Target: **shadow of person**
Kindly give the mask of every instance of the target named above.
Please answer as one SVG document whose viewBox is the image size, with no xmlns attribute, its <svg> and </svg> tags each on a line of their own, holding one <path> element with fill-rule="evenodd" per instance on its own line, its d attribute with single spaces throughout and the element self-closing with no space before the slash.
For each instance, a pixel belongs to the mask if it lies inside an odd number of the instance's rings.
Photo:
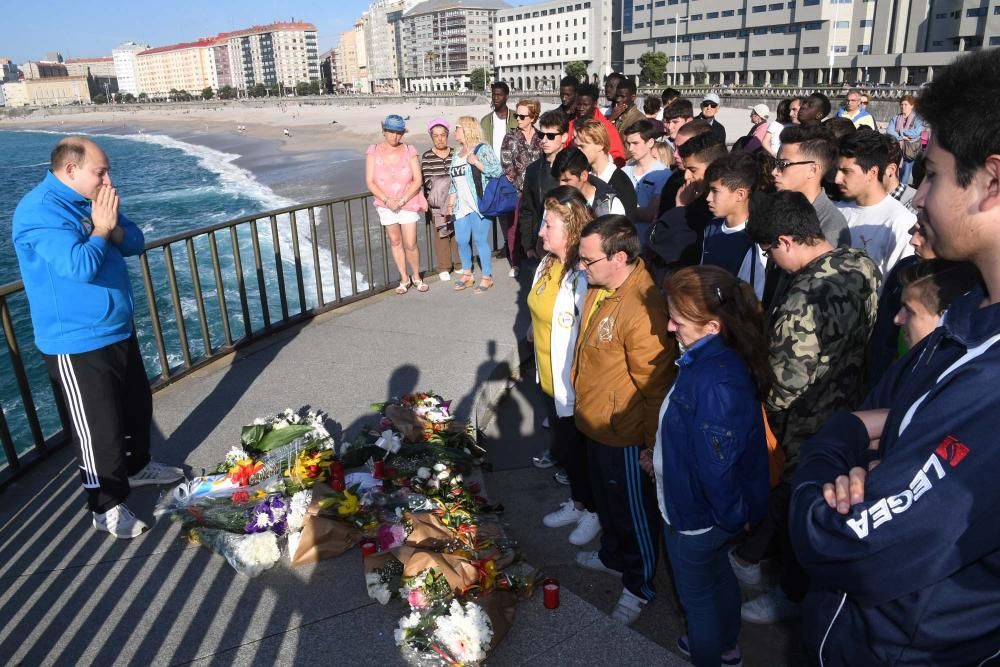
<svg viewBox="0 0 1000 667">
<path fill-rule="evenodd" d="M 421 390 L 432 390 L 434 387 L 419 387 L 420 375 L 420 369 L 412 364 L 403 364 L 394 369 L 390 375 L 387 384 L 387 390 L 384 397 L 372 397 L 375 402 L 388 400 Z M 378 417 L 374 410 L 372 413 L 361 416 L 345 428 L 340 427 L 337 434 L 330 431 L 338 445 L 338 452 L 343 445 L 352 441 L 365 428 L 377 426 L 378 422 Z"/>
</svg>

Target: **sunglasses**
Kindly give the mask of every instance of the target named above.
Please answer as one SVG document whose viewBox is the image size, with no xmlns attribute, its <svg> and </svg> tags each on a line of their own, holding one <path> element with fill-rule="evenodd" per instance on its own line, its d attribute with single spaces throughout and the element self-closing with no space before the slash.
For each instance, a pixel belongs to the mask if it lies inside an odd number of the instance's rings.
<svg viewBox="0 0 1000 667">
<path fill-rule="evenodd" d="M 815 164 L 815 161 L 799 161 L 777 160 L 775 163 L 776 169 L 779 171 L 783 171 L 789 167 L 792 166 L 808 164 Z"/>
<path fill-rule="evenodd" d="M 530 114 L 515 114 L 516 118 L 520 120 L 523 120 L 528 119 L 532 117 Z"/>
<path fill-rule="evenodd" d="M 548 140 L 554 140 L 563 135 L 559 132 L 539 132 L 540 136 Z"/>
<path fill-rule="evenodd" d="M 715 103 L 711 102 L 703 102 L 701 105 L 702 108 L 717 108 L 719 105 Z"/>
</svg>

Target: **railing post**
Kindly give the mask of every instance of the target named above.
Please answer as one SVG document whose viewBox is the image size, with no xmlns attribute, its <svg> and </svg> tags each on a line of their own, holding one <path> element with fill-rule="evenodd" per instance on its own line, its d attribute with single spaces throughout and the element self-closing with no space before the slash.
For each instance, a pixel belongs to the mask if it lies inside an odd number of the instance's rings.
<svg viewBox="0 0 1000 667">
<path fill-rule="evenodd" d="M 172 302 L 175 313 L 178 337 L 180 342 L 184 368 L 190 368 L 191 364 L 191 356 L 188 342 L 180 297 L 178 291 L 170 244 L 164 247 L 164 257 Z"/>
<path fill-rule="evenodd" d="M 372 279 L 373 267 L 373 255 L 369 219 L 369 211 L 368 196 L 362 200 L 362 219 L 364 227 L 364 234 L 366 250 L 367 266 L 367 271 L 370 293 L 375 293 L 375 285 Z M 384 284 L 388 287 L 388 261 L 385 251 L 385 234 L 380 225 L 380 238 L 382 243 L 385 278 Z"/>
<path fill-rule="evenodd" d="M 213 268 L 214 275 L 222 320 L 225 343 L 227 347 L 231 347 L 233 342 L 231 332 L 227 305 L 219 260 L 217 243 L 214 232 L 209 233 L 210 256 Z"/>
<path fill-rule="evenodd" d="M 349 201 L 344 203 L 346 214 L 346 219 L 350 276 L 352 291 L 351 297 L 357 296 L 358 291 L 357 285 L 356 256 L 354 242 L 353 217 L 351 206 Z M 371 276 L 369 275 L 368 280 L 371 284 Z"/>
<path fill-rule="evenodd" d="M 230 233 L 238 290 L 240 299 L 241 311 L 244 322 L 244 338 L 250 338 L 252 333 L 252 322 L 251 324 L 246 290 L 245 279 L 243 272 L 236 225 L 230 226 Z"/>
<path fill-rule="evenodd" d="M 325 305 L 325 300 L 323 294 L 323 289 L 322 272 L 320 263 L 319 248 L 319 244 L 317 238 L 317 228 L 314 209 L 309 206 L 308 213 L 314 271 L 316 284 L 317 306 L 321 307 Z"/>
<path fill-rule="evenodd" d="M 170 369 L 163 339 L 155 297 L 155 292 L 153 288 L 147 253 L 140 254 L 140 264 L 149 308 L 151 325 L 153 329 L 154 339 L 159 357 L 161 370 L 160 376 L 164 381 L 170 377 Z"/>
<path fill-rule="evenodd" d="M 38 418 L 33 398 L 20 351 L 6 298 L 0 297 L 0 314 L 7 346 L 19 391 L 32 435 L 35 446 L 44 449 L 44 436 Z"/>
<path fill-rule="evenodd" d="M 277 219 L 275 215 L 269 215 L 273 249 L 275 259 L 277 280 L 279 288 L 279 296 L 282 320 L 288 320 L 288 308 L 281 251 L 281 244 L 277 224 Z"/>
<path fill-rule="evenodd" d="M 270 327 L 269 303 L 268 305 L 266 283 L 263 270 L 257 222 L 257 219 L 250 222 L 255 271 L 257 279 L 261 302 L 261 312 L 265 329 Z"/>
<path fill-rule="evenodd" d="M 304 286 L 304 282 L 298 234 L 298 229 L 295 211 L 289 212 L 290 228 L 292 236 L 293 252 L 295 264 L 296 282 L 299 299 L 299 310 L 300 314 L 305 312 L 306 308 L 306 303 Z"/>
<path fill-rule="evenodd" d="M 207 322 L 207 318 L 201 286 L 193 238 L 189 237 L 186 241 L 186 245 L 192 278 L 192 284 L 195 297 L 199 320 L 199 324 L 204 343 L 205 357 L 207 358 L 212 356 L 213 348 L 211 342 L 210 333 Z"/>
<path fill-rule="evenodd" d="M 333 219 L 333 214 L 332 205 L 328 204 L 326 206 L 327 225 L 330 242 L 330 249 L 332 265 L 332 271 L 334 284 L 335 298 L 337 302 L 341 301 L 342 297 L 341 293 L 339 271 L 339 261 L 337 251 L 337 244 Z"/>
</svg>

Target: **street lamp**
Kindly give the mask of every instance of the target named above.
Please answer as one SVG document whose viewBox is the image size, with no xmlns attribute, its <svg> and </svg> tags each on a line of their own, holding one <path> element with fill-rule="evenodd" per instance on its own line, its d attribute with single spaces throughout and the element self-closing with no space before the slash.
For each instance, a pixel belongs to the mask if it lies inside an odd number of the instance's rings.
<svg viewBox="0 0 1000 667">
<path fill-rule="evenodd" d="M 680 22 L 684 21 L 684 22 L 688 21 L 688 17 L 680 17 L 679 15 L 675 15 L 675 25 L 674 44 L 672 62 L 672 86 L 677 86 L 676 72 L 677 68 L 677 55 L 678 33 L 678 27 Z"/>
</svg>

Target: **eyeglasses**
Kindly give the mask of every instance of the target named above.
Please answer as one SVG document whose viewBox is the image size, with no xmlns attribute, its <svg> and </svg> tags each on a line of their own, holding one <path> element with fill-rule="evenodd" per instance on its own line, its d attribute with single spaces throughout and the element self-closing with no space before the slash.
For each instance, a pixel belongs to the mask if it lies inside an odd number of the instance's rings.
<svg viewBox="0 0 1000 667">
<path fill-rule="evenodd" d="M 523 120 L 528 119 L 532 117 L 530 114 L 515 114 L 516 118 L 519 120 Z"/>
<path fill-rule="evenodd" d="M 719 105 L 715 103 L 711 102 L 703 102 L 701 105 L 702 108 L 717 108 Z"/>
<path fill-rule="evenodd" d="M 554 140 L 563 135 L 561 132 L 539 132 L 539 135 L 544 138 L 550 140 Z"/>
<path fill-rule="evenodd" d="M 608 259 L 606 255 L 596 259 L 590 260 L 583 257 L 579 257 L 579 263 L 588 268 L 594 264 L 603 260 Z"/>
<path fill-rule="evenodd" d="M 775 166 L 778 171 L 783 171 L 789 167 L 792 166 L 808 164 L 815 164 L 817 161 L 799 161 L 777 160 Z"/>
</svg>

